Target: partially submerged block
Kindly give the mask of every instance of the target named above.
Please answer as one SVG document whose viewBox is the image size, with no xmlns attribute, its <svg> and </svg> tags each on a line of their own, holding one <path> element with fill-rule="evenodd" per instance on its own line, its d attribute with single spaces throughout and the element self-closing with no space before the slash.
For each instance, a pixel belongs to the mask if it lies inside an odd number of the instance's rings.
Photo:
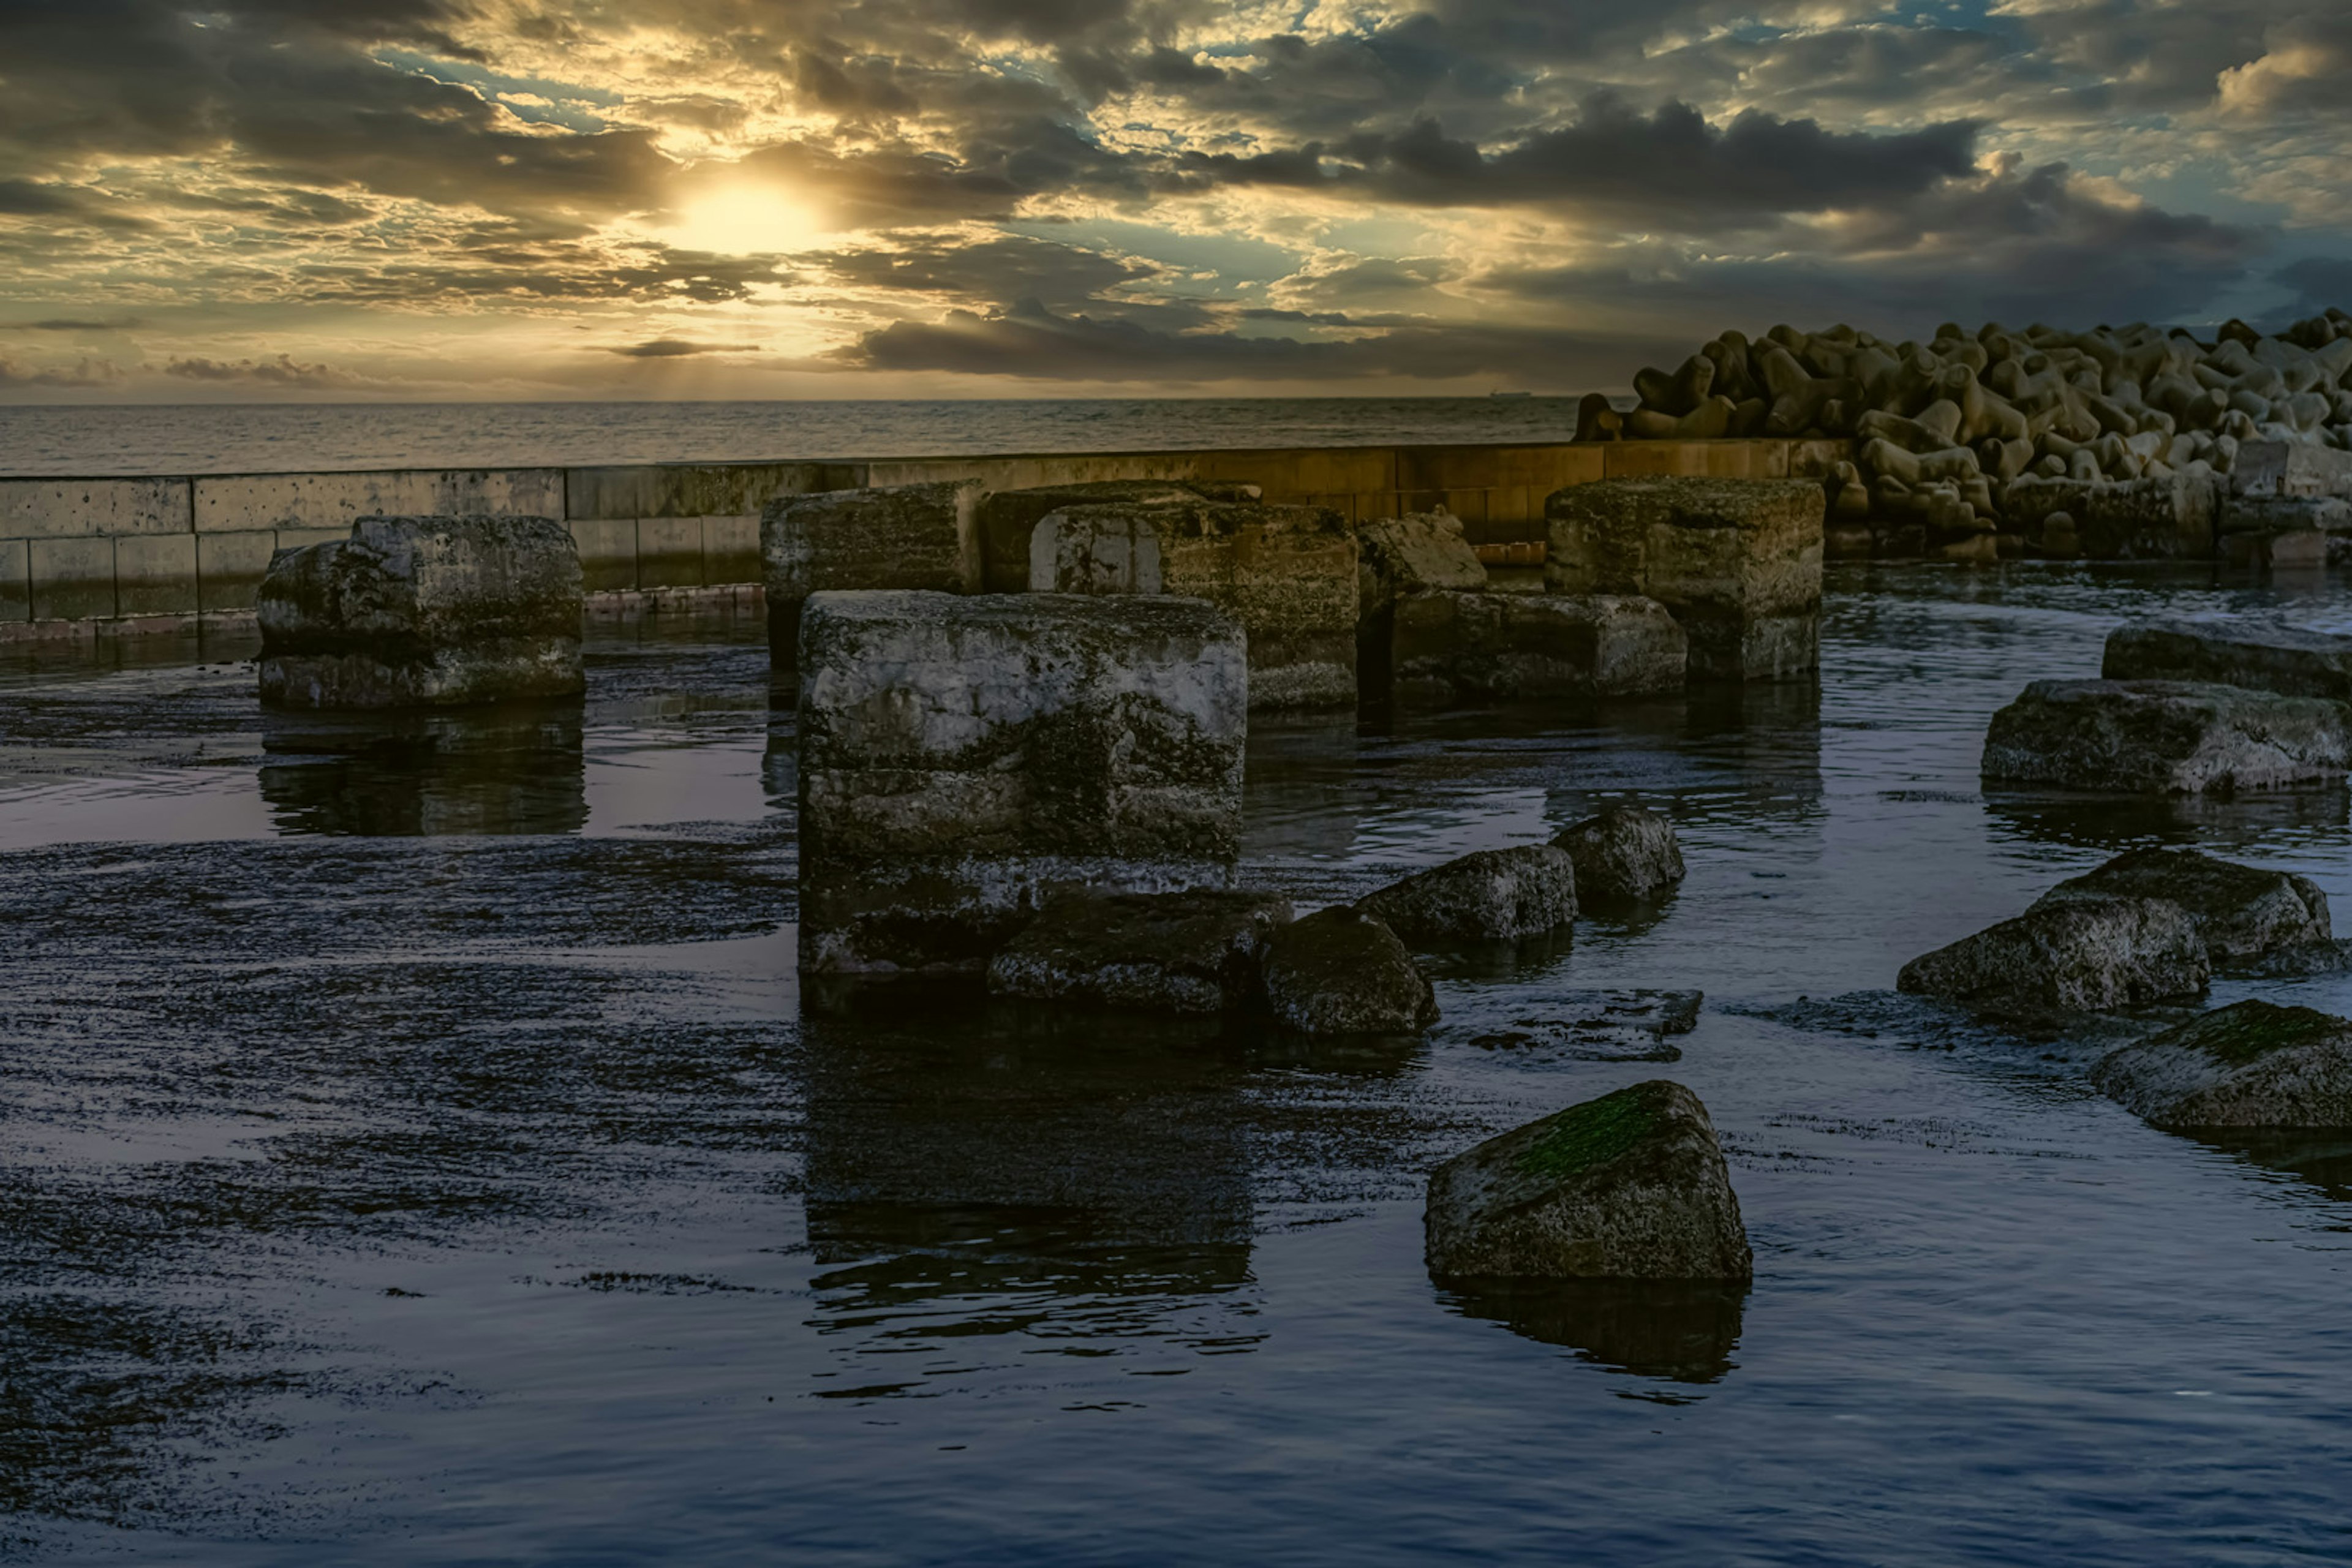
<svg viewBox="0 0 2352 1568">
<path fill-rule="evenodd" d="M 982 493 L 973 480 L 785 495 L 770 501 L 761 517 L 761 540 L 772 655 L 778 664 L 790 664 L 795 653 L 802 607 L 809 595 L 820 592 L 898 589 L 970 594 L 980 590 L 981 572 L 976 518 Z"/>
<path fill-rule="evenodd" d="M 1175 596 L 1037 595 L 963 596 L 935 593 L 881 591 L 813 595 L 803 615 L 799 715 L 803 966 L 813 973 L 978 972 L 1058 887 L 1139 893 L 1228 885 L 1237 846 L 1249 679 L 1241 628 L 1212 605 Z"/>
<path fill-rule="evenodd" d="M 1270 935 L 1292 919 L 1291 902 L 1280 895 L 1251 890 L 1199 889 L 1160 894 L 1105 894 L 1083 889 L 1051 899 L 1038 918 L 989 961 L 988 989 L 1000 995 L 1184 1014 L 1213 1014 L 1251 1006 L 1263 996 L 1263 963 Z"/>
<path fill-rule="evenodd" d="M 2210 961 L 2196 924 L 2179 906 L 2166 900 L 2126 897 L 2084 897 L 2044 904 L 1908 963 L 1898 973 L 1897 989 L 1999 1010 L 2095 1011 L 2201 994 L 2210 976 Z"/>
<path fill-rule="evenodd" d="M 1479 1144 L 1433 1172 L 1425 1213 L 1425 1256 L 1430 1273 L 1441 1279 L 1489 1277 L 1747 1280 L 1752 1274 L 1752 1255 L 1721 1148 L 1703 1104 L 1685 1086 L 1654 1079 L 1573 1107 Z"/>
<path fill-rule="evenodd" d="M 2095 1086 L 2157 1127 L 2167 1128 L 2352 1129 L 2352 1021 L 2307 1008 L 2248 999 L 2114 1052 L 2095 1064 L 2090 1076 Z"/>
<path fill-rule="evenodd" d="M 1030 588 L 1032 540 L 1037 523 L 1066 508 L 1114 504 L 1147 508 L 1193 505 L 1207 501 L 1244 502 L 1256 500 L 1262 492 L 1255 486 L 1210 481 L 1118 479 L 994 491 L 982 498 L 976 513 L 982 561 L 981 592 L 1018 593 Z"/>
<path fill-rule="evenodd" d="M 1272 931 L 1262 967 L 1267 1012 L 1281 1026 L 1312 1036 L 1415 1034 L 1438 1021 L 1439 1012 L 1433 987 L 1396 934 L 1382 921 L 1350 905 L 1323 910 Z"/>
<path fill-rule="evenodd" d="M 1991 782 L 2160 794 L 2226 793 L 2342 782 L 2352 764 L 2352 740 L 2344 706 L 2335 702 L 2223 685 L 2173 680 L 2039 680 L 1995 715 L 1989 728 L 1982 761 L 1982 776 Z"/>
<path fill-rule="evenodd" d="M 1567 851 L 1547 844 L 1475 852 L 1409 877 L 1359 900 L 1355 907 L 1410 942 L 1512 940 L 1546 933 L 1572 921 L 1577 915 L 1576 868 Z"/>
<path fill-rule="evenodd" d="M 1775 679 L 1817 668 L 1826 492 L 1811 480 L 1742 480 L 1673 478 L 1605 480 L 1556 490 L 1548 500 L 1547 588 L 1554 594 L 1643 595 L 1664 604 L 1689 636 L 1689 671 L 1694 678 L 1738 680 Z"/>
<path fill-rule="evenodd" d="M 1359 527 L 1358 665 L 1360 680 L 1379 690 L 1390 680 L 1396 605 L 1410 595 L 1430 591 L 1482 592 L 1490 585 L 1486 568 L 1466 539 L 1461 521 L 1441 510 L 1374 520 Z"/>
<path fill-rule="evenodd" d="M 2232 621 L 2222 622 L 2168 620 L 2127 624 L 2108 635 L 2101 673 L 2108 680 L 2171 680 L 2250 688 L 2286 695 L 2352 703 L 2352 637 Z"/>
<path fill-rule="evenodd" d="M 1164 515 L 1160 538 L 1163 587 L 1168 594 L 1199 596 L 1225 609 L 1247 634 L 1252 707 L 1265 709 L 1353 707 L 1357 700 L 1358 545 L 1349 523 L 1337 512 L 1319 507 L 1214 502 L 1177 509 Z"/>
<path fill-rule="evenodd" d="M 2163 899 L 2179 905 L 2193 922 L 2216 965 L 2237 965 L 2320 947 L 2333 942 L 2330 907 L 2324 890 L 2308 878 L 2229 862 L 2194 850 L 2153 847 L 2129 851 L 2088 872 L 2061 882 L 2034 903 L 2034 910 L 2081 900 L 2118 897 Z"/>
<path fill-rule="evenodd" d="M 578 694 L 584 687 L 580 644 L 583 591 L 577 549 L 563 524 L 542 517 L 362 517 L 347 538 L 278 552 L 258 592 L 256 609 L 263 640 L 258 681 L 263 702 L 287 708 L 375 709 L 450 705 Z"/>
<path fill-rule="evenodd" d="M 1685 628 L 1654 599 L 1605 595 L 1580 596 L 1482 592 L 1430 592 L 1410 595 L 1393 606 L 1391 658 L 1391 692 L 1402 703 L 1440 704 L 1466 700 L 1562 698 L 1587 699 L 1682 690 L 1690 666 Z"/>
<path fill-rule="evenodd" d="M 1659 814 L 1639 806 L 1620 804 L 1560 831 L 1552 841 L 1572 861 L 1580 899 L 1596 905 L 1640 903 L 1660 898 L 1674 889 L 1686 875 L 1673 822 Z"/>
</svg>

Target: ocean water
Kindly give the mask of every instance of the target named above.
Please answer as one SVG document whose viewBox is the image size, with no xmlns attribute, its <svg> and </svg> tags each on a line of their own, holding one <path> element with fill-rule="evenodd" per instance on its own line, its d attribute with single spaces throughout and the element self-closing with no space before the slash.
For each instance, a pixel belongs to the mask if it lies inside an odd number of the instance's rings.
<svg viewBox="0 0 2352 1568">
<path fill-rule="evenodd" d="M 1662 700 L 1255 724 L 1245 795 L 1247 874 L 1311 909 L 1471 849 L 1534 841 L 1612 800 L 1642 800 L 1675 818 L 1691 871 L 1676 898 L 1639 920 L 1585 919 L 1569 942 L 1427 952 L 1444 1017 L 1423 1039 L 1307 1047 L 1254 1029 L 993 1006 L 965 995 L 842 1009 L 795 983 L 793 714 L 751 626 L 596 640 L 583 704 L 382 724 L 262 715 L 243 643 L 115 646 L 102 662 L 19 649 L 0 676 L 0 1549 L 34 1561 L 207 1563 L 1117 1563 L 2279 1564 L 2352 1560 L 2352 1143 L 2331 1139 L 2203 1141 L 2153 1131 L 2088 1087 L 2097 1030 L 2021 1040 L 1889 989 L 1903 961 L 2019 910 L 2047 886 L 2132 846 L 2176 843 L 2311 875 L 2344 910 L 2352 871 L 2346 792 L 2170 803 L 1983 790 L 1975 771 L 1986 719 L 2029 678 L 2090 674 L 2111 626 L 2153 609 L 2346 624 L 2340 584 L 2287 589 L 2174 568 L 1833 570 L 1820 680 Z M 1429 1167 L 1489 1133 L 1657 1075 L 1690 1084 L 1718 1124 L 1758 1258 L 1750 1290 L 1448 1289 L 1423 1268 L 1420 1200 Z M 1703 988 L 1701 1023 L 1654 1060 L 1564 1044 L 1496 1047 L 1599 986 Z M 2352 975 L 2216 986 L 2351 1013 Z"/>
<path fill-rule="evenodd" d="M 1169 399 L 642 403 L 0 406 L 0 477 L 155 475 L 463 467 L 811 460 L 1007 453 L 1565 441 L 1575 434 L 1575 398 L 1371 398 Z"/>
</svg>

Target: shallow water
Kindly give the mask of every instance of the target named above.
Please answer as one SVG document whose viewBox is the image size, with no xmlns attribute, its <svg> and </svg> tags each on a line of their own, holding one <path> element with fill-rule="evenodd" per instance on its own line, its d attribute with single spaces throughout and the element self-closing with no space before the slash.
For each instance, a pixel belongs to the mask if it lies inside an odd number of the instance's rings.
<svg viewBox="0 0 2352 1568">
<path fill-rule="evenodd" d="M 1984 721 L 2030 677 L 2092 673 L 2107 627 L 2154 605 L 2340 626 L 2352 604 L 2333 583 L 2283 588 L 2173 571 L 2021 568 L 1833 575 L 1822 683 L 1602 708 L 1259 725 L 1251 743 L 1246 846 L 1254 874 L 1312 906 L 1468 849 L 1529 841 L 1610 800 L 1638 798 L 1675 816 L 1692 871 L 1677 899 L 1638 921 L 1581 921 L 1572 944 L 1431 955 L 1445 1018 L 1423 1042 L 1306 1049 L 1248 1032 L 944 1003 L 804 1012 L 793 978 L 792 730 L 751 627 L 595 644 L 582 708 L 386 727 L 264 719 L 239 646 L 136 649 L 119 668 L 22 654 L 0 672 L 0 1536 L 26 1556 L 225 1563 L 726 1561 L 1081 1563 L 1538 1559 L 1684 1563 L 2340 1562 L 2350 1553 L 2352 1150 L 2321 1142 L 2214 1146 L 2151 1131 L 2084 1085 L 2092 1038 L 2010 1041 L 1885 992 L 1903 960 L 2019 910 L 2047 884 L 2136 844 L 2184 843 L 2300 871 L 2352 898 L 2352 826 L 2342 791 L 2188 805 L 1983 794 L 1974 773 Z M 1428 1166 L 1494 1130 L 1660 1073 L 1696 1088 L 1724 1133 L 1759 1264 L 1750 1292 L 1446 1291 L 1421 1266 L 1418 1194 Z M 1588 987 L 1704 987 L 1707 1006 L 1672 1065 L 1474 1044 Z M 2218 986 L 2352 1012 L 2352 977 Z"/>
</svg>

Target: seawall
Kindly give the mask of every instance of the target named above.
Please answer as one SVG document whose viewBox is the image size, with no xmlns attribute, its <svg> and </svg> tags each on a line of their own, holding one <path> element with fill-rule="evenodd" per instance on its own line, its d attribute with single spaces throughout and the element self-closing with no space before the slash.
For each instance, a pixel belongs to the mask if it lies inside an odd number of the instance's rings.
<svg viewBox="0 0 2352 1568">
<path fill-rule="evenodd" d="M 257 590 L 273 551 L 343 536 L 359 515 L 482 512 L 563 520 L 579 543 L 593 614 L 633 614 L 756 602 L 760 511 L 777 494 L 972 478 L 998 489 L 1120 478 L 1209 479 L 1260 484 L 1269 500 L 1328 505 L 1357 521 L 1442 505 L 1462 519 L 1474 543 L 1500 544 L 1541 540 L 1544 500 L 1555 489 L 1607 478 L 1677 474 L 1762 478 L 1821 475 L 1849 451 L 1843 441 L 1727 440 L 1209 450 L 797 462 L 0 479 L 0 643 L 172 632 L 248 622 Z"/>
</svg>

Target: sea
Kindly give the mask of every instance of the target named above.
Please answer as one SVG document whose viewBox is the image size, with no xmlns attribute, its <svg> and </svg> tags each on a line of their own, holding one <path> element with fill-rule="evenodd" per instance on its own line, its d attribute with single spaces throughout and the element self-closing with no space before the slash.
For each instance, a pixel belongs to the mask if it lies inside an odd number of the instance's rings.
<svg viewBox="0 0 2352 1568">
<path fill-rule="evenodd" d="M 0 477 L 83 477 L 701 462 L 837 460 L 1022 453 L 1566 441 L 1575 433 L 1577 398 L 1493 396 L 1431 398 L 943 400 L 482 404 L 291 404 L 150 405 L 0 405 Z"/>
</svg>

